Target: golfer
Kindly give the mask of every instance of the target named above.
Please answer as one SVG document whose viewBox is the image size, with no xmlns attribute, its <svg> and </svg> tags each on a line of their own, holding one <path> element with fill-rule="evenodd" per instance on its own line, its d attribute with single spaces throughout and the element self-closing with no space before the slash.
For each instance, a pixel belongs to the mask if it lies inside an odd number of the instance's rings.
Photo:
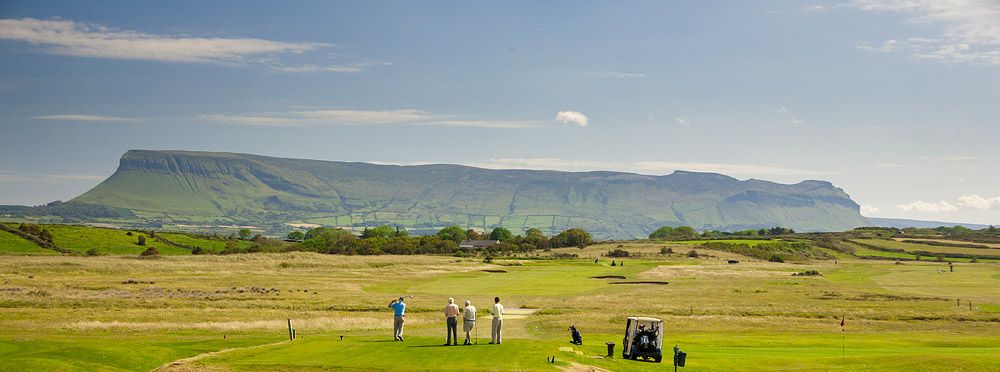
<svg viewBox="0 0 1000 372">
<path fill-rule="evenodd" d="M 395 341 L 404 341 L 402 336 L 403 332 L 403 325 L 404 321 L 405 307 L 404 299 L 405 298 L 401 297 L 397 300 L 393 300 L 387 307 L 394 309 L 394 329 L 393 333 Z"/>
<path fill-rule="evenodd" d="M 446 342 L 444 346 L 457 345 L 457 317 L 459 313 L 459 309 L 457 305 L 454 304 L 454 298 L 448 298 L 448 304 L 444 309 L 444 313 L 446 317 L 447 330 L 446 331 L 447 335 Z"/>
<path fill-rule="evenodd" d="M 471 305 L 471 302 L 467 300 L 465 303 L 465 307 L 463 311 L 463 329 L 466 334 L 464 345 L 468 345 L 472 344 L 470 331 L 471 332 L 475 326 L 476 322 L 476 317 L 477 309 Z"/>
<path fill-rule="evenodd" d="M 495 297 L 495 303 L 492 308 L 491 312 L 493 316 L 492 325 L 492 341 L 488 344 L 501 344 L 501 333 L 503 318 L 502 320 L 503 310 L 503 306 L 500 302 L 499 297 Z"/>
</svg>

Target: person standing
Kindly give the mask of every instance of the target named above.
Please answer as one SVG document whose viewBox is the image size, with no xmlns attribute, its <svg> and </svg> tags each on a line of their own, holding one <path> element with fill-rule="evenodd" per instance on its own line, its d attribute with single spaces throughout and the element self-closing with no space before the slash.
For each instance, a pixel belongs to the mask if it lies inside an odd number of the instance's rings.
<svg viewBox="0 0 1000 372">
<path fill-rule="evenodd" d="M 471 332 L 475 326 L 476 320 L 477 309 L 471 305 L 471 302 L 467 300 L 465 303 L 465 307 L 463 311 L 463 329 L 466 334 L 464 345 L 468 345 L 472 344 L 470 331 Z"/>
<path fill-rule="evenodd" d="M 459 308 L 454 302 L 454 298 L 448 298 L 448 305 L 445 307 L 444 312 L 446 317 L 447 331 L 446 329 L 447 336 L 445 346 L 453 345 L 452 346 L 457 345 L 457 317 L 459 313 Z"/>
<path fill-rule="evenodd" d="M 491 312 L 493 316 L 492 325 L 492 341 L 488 344 L 501 344 L 501 333 L 503 318 L 502 320 L 503 310 L 503 306 L 500 302 L 499 297 L 495 297 L 495 303 L 492 308 Z"/>
<path fill-rule="evenodd" d="M 404 341 L 402 336 L 403 332 L 403 325 L 404 321 L 405 307 L 404 298 L 400 297 L 398 300 L 394 300 L 390 303 L 388 307 L 394 309 L 394 329 L 393 333 L 395 341 Z"/>
</svg>

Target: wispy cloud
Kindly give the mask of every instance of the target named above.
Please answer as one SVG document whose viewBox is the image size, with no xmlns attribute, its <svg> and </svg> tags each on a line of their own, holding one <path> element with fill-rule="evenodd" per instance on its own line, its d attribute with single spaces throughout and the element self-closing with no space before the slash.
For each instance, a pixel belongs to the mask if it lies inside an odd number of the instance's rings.
<svg viewBox="0 0 1000 372">
<path fill-rule="evenodd" d="M 869 215 L 876 214 L 880 212 L 880 209 L 876 207 L 869 204 L 865 204 L 860 206 L 860 213 L 863 215 Z"/>
<path fill-rule="evenodd" d="M 959 208 L 945 201 L 941 201 L 934 203 L 930 203 L 919 200 L 911 203 L 897 205 L 896 208 L 905 212 L 915 211 L 920 212 L 932 212 L 932 213 L 957 211 Z"/>
<path fill-rule="evenodd" d="M 908 164 L 888 163 L 880 163 L 875 165 L 876 167 L 881 168 L 897 168 L 906 167 L 910 166 Z"/>
<path fill-rule="evenodd" d="M 784 106 L 780 106 L 772 110 L 774 112 L 780 114 L 785 117 L 789 117 L 789 122 L 793 124 L 802 124 L 806 121 L 801 119 L 796 118 L 788 107 Z"/>
<path fill-rule="evenodd" d="M 423 122 L 428 120 L 441 118 L 441 116 L 431 114 L 427 112 L 418 110 L 388 110 L 376 111 L 354 110 L 312 110 L 306 111 L 268 112 L 245 114 L 220 114 L 200 115 L 201 118 L 210 120 L 235 124 L 262 126 L 309 126 L 332 125 L 357 125 L 403 123 Z"/>
<path fill-rule="evenodd" d="M 984 198 L 977 194 L 972 195 L 963 195 L 958 198 L 959 204 L 960 206 L 970 208 L 983 210 L 994 209 L 1000 209 L 1000 196 L 988 198 Z"/>
<path fill-rule="evenodd" d="M 588 117 L 582 113 L 578 111 L 559 111 L 554 120 L 563 122 L 564 123 L 575 123 L 583 127 L 587 126 L 589 121 Z"/>
<path fill-rule="evenodd" d="M 543 121 L 508 121 L 486 120 L 459 120 L 450 115 L 441 115 L 419 110 L 304 110 L 298 111 L 267 112 L 243 114 L 215 114 L 199 115 L 203 119 L 232 124 L 256 126 L 302 127 L 339 125 L 385 125 L 392 124 L 434 126 L 495 128 L 522 128 L 537 127 L 542 125 Z"/>
<path fill-rule="evenodd" d="M 23 182 L 46 183 L 68 183 L 84 181 L 99 181 L 104 180 L 107 176 L 102 176 L 90 174 L 56 173 L 52 174 L 32 174 L 8 171 L 0 171 L 0 182 Z"/>
<path fill-rule="evenodd" d="M 917 26 L 925 27 L 940 26 L 939 34 L 933 37 L 895 38 L 884 41 L 880 46 L 860 45 L 861 49 L 878 52 L 903 52 L 915 57 L 937 60 L 948 63 L 966 63 L 1000 65 L 1000 2 L 992 0 L 909 0 L 905 1 L 883 0 L 856 0 L 845 5 L 866 11 L 877 12 L 892 12 L 904 14 L 908 17 L 907 21 Z"/>
<path fill-rule="evenodd" d="M 643 78 L 647 77 L 647 75 L 639 73 L 609 72 L 582 72 L 581 75 L 591 76 L 605 78 L 628 79 L 639 78 Z"/>
<path fill-rule="evenodd" d="M 689 125 L 690 123 L 688 119 L 679 117 L 676 119 L 679 124 L 684 125 Z"/>
<path fill-rule="evenodd" d="M 102 25 L 57 19 L 45 20 L 24 17 L 23 19 L 0 19 L 0 39 L 20 41 L 39 46 L 39 51 L 51 54 L 94 58 L 140 60 L 181 63 L 206 63 L 235 66 L 260 66 L 276 70 L 292 72 L 316 72 L 320 71 L 353 72 L 359 71 L 364 66 L 340 65 L 323 66 L 311 64 L 299 66 L 286 66 L 277 61 L 275 55 L 302 54 L 333 45 L 314 42 L 284 42 L 250 38 L 195 37 L 180 35 L 149 34 L 136 31 L 116 29 Z"/>
<path fill-rule="evenodd" d="M 141 121 L 141 119 L 109 116 L 103 116 L 79 114 L 61 114 L 59 115 L 50 115 L 32 116 L 31 119 L 58 120 L 92 121 L 105 121 L 130 122 Z"/>
</svg>

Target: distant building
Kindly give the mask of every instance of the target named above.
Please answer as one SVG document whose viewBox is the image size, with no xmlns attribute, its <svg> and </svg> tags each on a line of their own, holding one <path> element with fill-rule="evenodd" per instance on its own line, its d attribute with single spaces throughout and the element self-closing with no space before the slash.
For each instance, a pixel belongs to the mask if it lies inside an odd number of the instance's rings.
<svg viewBox="0 0 1000 372">
<path fill-rule="evenodd" d="M 459 248 L 481 248 L 491 246 L 500 242 L 497 240 L 462 240 L 459 244 Z"/>
</svg>

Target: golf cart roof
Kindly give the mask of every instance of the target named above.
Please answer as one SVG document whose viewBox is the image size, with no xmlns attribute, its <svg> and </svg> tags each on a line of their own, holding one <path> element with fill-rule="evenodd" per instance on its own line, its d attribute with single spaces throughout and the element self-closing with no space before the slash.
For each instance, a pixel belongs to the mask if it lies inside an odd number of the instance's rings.
<svg viewBox="0 0 1000 372">
<path fill-rule="evenodd" d="M 661 320 L 656 318 L 646 317 L 629 317 L 626 319 L 641 322 L 656 323 L 660 323 L 663 321 Z"/>
</svg>

